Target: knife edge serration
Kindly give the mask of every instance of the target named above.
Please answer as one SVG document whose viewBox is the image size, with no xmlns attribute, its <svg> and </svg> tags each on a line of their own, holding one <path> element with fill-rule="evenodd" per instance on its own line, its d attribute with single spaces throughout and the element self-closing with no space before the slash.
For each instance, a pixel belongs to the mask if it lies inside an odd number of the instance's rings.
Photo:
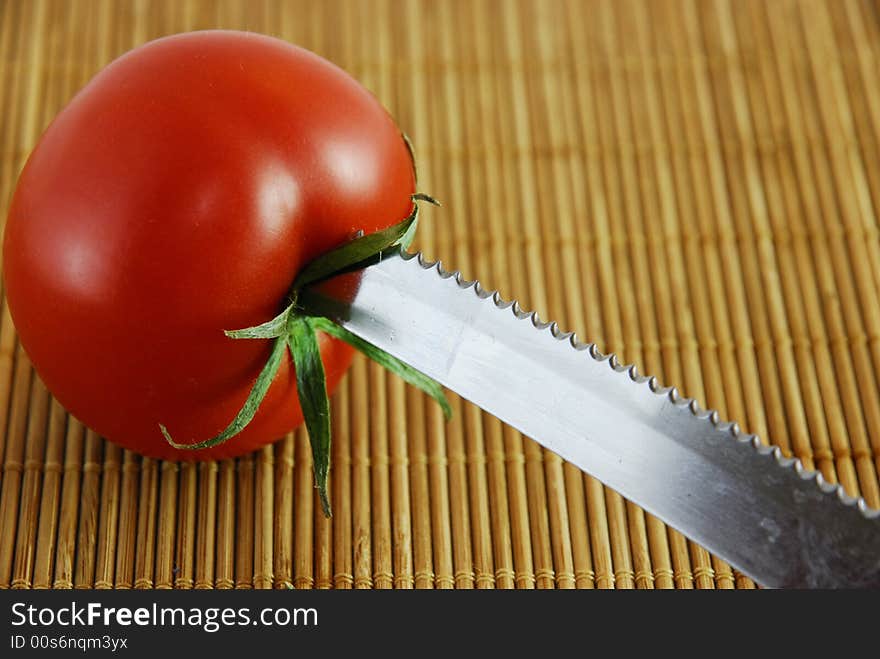
<svg viewBox="0 0 880 659">
<path fill-rule="evenodd" d="M 880 509 L 872 509 L 863 497 L 851 497 L 841 484 L 828 481 L 820 471 L 807 468 L 799 458 L 785 455 L 779 446 L 764 443 L 758 435 L 744 432 L 737 422 L 722 419 L 718 411 L 713 409 L 703 409 L 695 398 L 683 396 L 675 386 L 665 386 L 654 376 L 640 374 L 635 364 L 621 362 L 614 352 L 603 353 L 595 343 L 580 341 L 575 332 L 562 330 L 556 322 L 542 320 L 538 312 L 526 310 L 518 301 L 505 299 L 498 290 L 485 288 L 478 279 L 469 280 L 458 270 L 445 270 L 440 260 L 430 261 L 422 252 L 410 253 L 401 251 L 401 257 L 407 261 L 415 259 L 424 270 L 434 270 L 442 279 L 452 279 L 461 290 L 471 289 L 482 300 L 490 299 L 498 310 L 511 312 L 517 320 L 530 322 L 537 331 L 548 334 L 557 341 L 568 344 L 575 351 L 587 353 L 595 362 L 604 363 L 615 372 L 626 375 L 636 385 L 645 385 L 652 394 L 668 399 L 676 408 L 689 412 L 695 419 L 709 423 L 715 431 L 727 435 L 741 445 L 749 448 L 758 455 L 772 460 L 777 468 L 792 471 L 803 481 L 813 481 L 818 490 L 828 496 L 835 497 L 844 506 L 857 510 L 865 519 L 880 520 Z"/>
</svg>

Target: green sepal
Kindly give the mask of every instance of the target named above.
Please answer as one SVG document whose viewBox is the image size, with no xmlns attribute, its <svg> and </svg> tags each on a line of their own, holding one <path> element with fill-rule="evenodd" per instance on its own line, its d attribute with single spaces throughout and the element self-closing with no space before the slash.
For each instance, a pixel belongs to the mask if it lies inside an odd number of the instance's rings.
<svg viewBox="0 0 880 659">
<path fill-rule="evenodd" d="M 418 192 L 411 195 L 411 199 L 415 202 L 420 201 L 424 201 L 440 208 L 442 205 L 438 200 L 427 194 L 422 192 Z"/>
<path fill-rule="evenodd" d="M 383 230 L 360 236 L 314 259 L 305 266 L 294 281 L 292 291 L 298 291 L 304 287 L 335 275 L 354 269 L 360 269 L 377 261 L 385 250 L 398 246 L 408 236 L 410 243 L 412 239 L 411 227 L 416 223 L 418 215 L 418 201 L 422 200 L 436 203 L 431 197 L 420 193 L 412 194 L 413 208 L 409 216 L 400 222 Z"/>
<path fill-rule="evenodd" d="M 349 344 L 388 370 L 429 395 L 439 404 L 447 420 L 451 419 L 452 413 L 451 407 L 439 383 L 379 348 L 369 343 L 328 319 L 316 316 L 309 318 L 314 328 L 322 331 Z"/>
<path fill-rule="evenodd" d="M 419 209 L 418 205 L 415 205 L 411 216 L 411 221 L 405 232 L 395 244 L 400 246 L 402 249 L 407 250 L 412 243 L 415 237 L 419 222 Z"/>
<path fill-rule="evenodd" d="M 235 339 L 267 339 L 279 337 L 285 333 L 287 328 L 288 318 L 293 307 L 293 304 L 289 304 L 282 312 L 272 319 L 260 325 L 236 330 L 224 330 L 224 333 L 227 337 Z"/>
<path fill-rule="evenodd" d="M 185 450 L 196 450 L 210 448 L 226 441 L 237 434 L 248 425 L 255 415 L 278 371 L 282 359 L 287 349 L 287 338 L 283 336 L 275 339 L 269 358 L 257 378 L 245 402 L 232 422 L 219 434 L 207 440 L 191 444 L 180 444 L 174 441 L 164 425 L 160 423 L 159 427 L 166 441 L 174 448 Z"/>
<path fill-rule="evenodd" d="M 440 207 L 440 202 L 425 193 L 416 193 L 411 196 L 414 203 L 414 207 L 411 216 L 412 220 L 406 232 L 396 244 L 400 246 L 402 250 L 408 250 L 412 243 L 415 237 L 419 222 L 419 205 L 414 202 L 423 201 Z"/>
<path fill-rule="evenodd" d="M 330 420 L 330 407 L 326 384 L 325 374 L 312 319 L 304 316 L 294 316 L 289 323 L 287 337 L 295 366 L 298 396 L 312 450 L 314 474 L 322 508 L 325 516 L 330 517 L 331 511 L 327 487 L 329 470 L 331 437 Z"/>
<path fill-rule="evenodd" d="M 414 146 L 412 141 L 406 132 L 401 132 L 401 135 L 410 157 L 413 169 L 414 180 L 417 185 L 419 178 Z"/>
</svg>

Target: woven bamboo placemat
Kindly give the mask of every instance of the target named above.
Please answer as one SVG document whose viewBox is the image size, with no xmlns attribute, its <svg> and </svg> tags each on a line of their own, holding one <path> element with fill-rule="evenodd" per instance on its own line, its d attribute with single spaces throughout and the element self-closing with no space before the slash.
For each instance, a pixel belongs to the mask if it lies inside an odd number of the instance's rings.
<svg viewBox="0 0 880 659">
<path fill-rule="evenodd" d="M 869 0 L 755 0 L 611 2 L 549 1 L 118 2 L 114 1 L 6 0 L 0 4 L 0 207 L 4 218 L 18 172 L 46 123 L 101 66 L 129 48 L 168 33 L 214 27 L 247 29 L 279 36 L 327 56 L 373 90 L 417 143 L 422 185 L 446 205 L 426 216 L 416 246 L 599 344 L 773 442 L 876 507 L 880 504 L 876 454 L 880 451 L 880 248 L 877 225 L 880 191 L 880 8 Z M 5 303 L 0 324 L 0 587 L 320 587 L 544 587 L 754 587 L 750 581 L 615 493 L 471 405 L 453 397 L 455 419 L 447 425 L 431 402 L 359 356 L 333 401 L 334 438 L 332 484 L 335 517 L 326 522 L 314 498 L 306 437 L 299 432 L 240 460 L 196 465 L 156 462 L 121 450 L 84 429 L 51 399 L 20 348 Z"/>
</svg>

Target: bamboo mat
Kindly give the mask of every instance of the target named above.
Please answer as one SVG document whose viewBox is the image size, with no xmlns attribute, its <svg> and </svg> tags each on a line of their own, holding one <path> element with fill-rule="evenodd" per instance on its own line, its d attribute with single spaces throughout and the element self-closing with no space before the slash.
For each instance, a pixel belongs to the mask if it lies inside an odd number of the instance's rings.
<svg viewBox="0 0 880 659">
<path fill-rule="evenodd" d="M 129 48 L 167 33 L 214 27 L 247 29 L 283 37 L 332 59 L 373 90 L 416 142 L 422 187 L 445 204 L 425 215 L 416 246 L 639 366 L 773 442 L 876 507 L 880 504 L 877 470 L 880 451 L 880 240 L 880 7 L 866 0 L 738 0 L 662 2 L 506 1 L 153 2 L 0 0 L 0 211 L 4 217 L 18 173 L 45 124 L 102 65 Z M 241 460 L 191 465 L 140 459 L 85 430 L 50 398 L 19 345 L 5 303 L 0 324 L 0 587 L 237 588 L 474 588 L 750 588 L 755 584 L 621 497 L 473 406 L 453 397 L 454 420 L 446 425 L 437 407 L 360 356 L 333 400 L 333 521 L 325 521 L 314 497 L 307 440 L 301 431 Z"/>
</svg>

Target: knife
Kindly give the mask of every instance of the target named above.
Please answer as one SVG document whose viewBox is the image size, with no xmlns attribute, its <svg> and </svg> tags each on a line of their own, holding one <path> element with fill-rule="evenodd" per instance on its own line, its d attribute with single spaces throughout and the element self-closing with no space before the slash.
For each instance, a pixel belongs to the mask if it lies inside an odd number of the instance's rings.
<svg viewBox="0 0 880 659">
<path fill-rule="evenodd" d="M 396 250 L 362 271 L 357 287 L 319 284 L 302 291 L 301 303 L 311 313 L 326 316 L 352 333 L 414 367 L 593 476 L 766 587 L 880 587 L 880 514 L 815 473 L 727 421 L 648 376 L 568 334 L 482 286 L 419 255 Z"/>
</svg>

